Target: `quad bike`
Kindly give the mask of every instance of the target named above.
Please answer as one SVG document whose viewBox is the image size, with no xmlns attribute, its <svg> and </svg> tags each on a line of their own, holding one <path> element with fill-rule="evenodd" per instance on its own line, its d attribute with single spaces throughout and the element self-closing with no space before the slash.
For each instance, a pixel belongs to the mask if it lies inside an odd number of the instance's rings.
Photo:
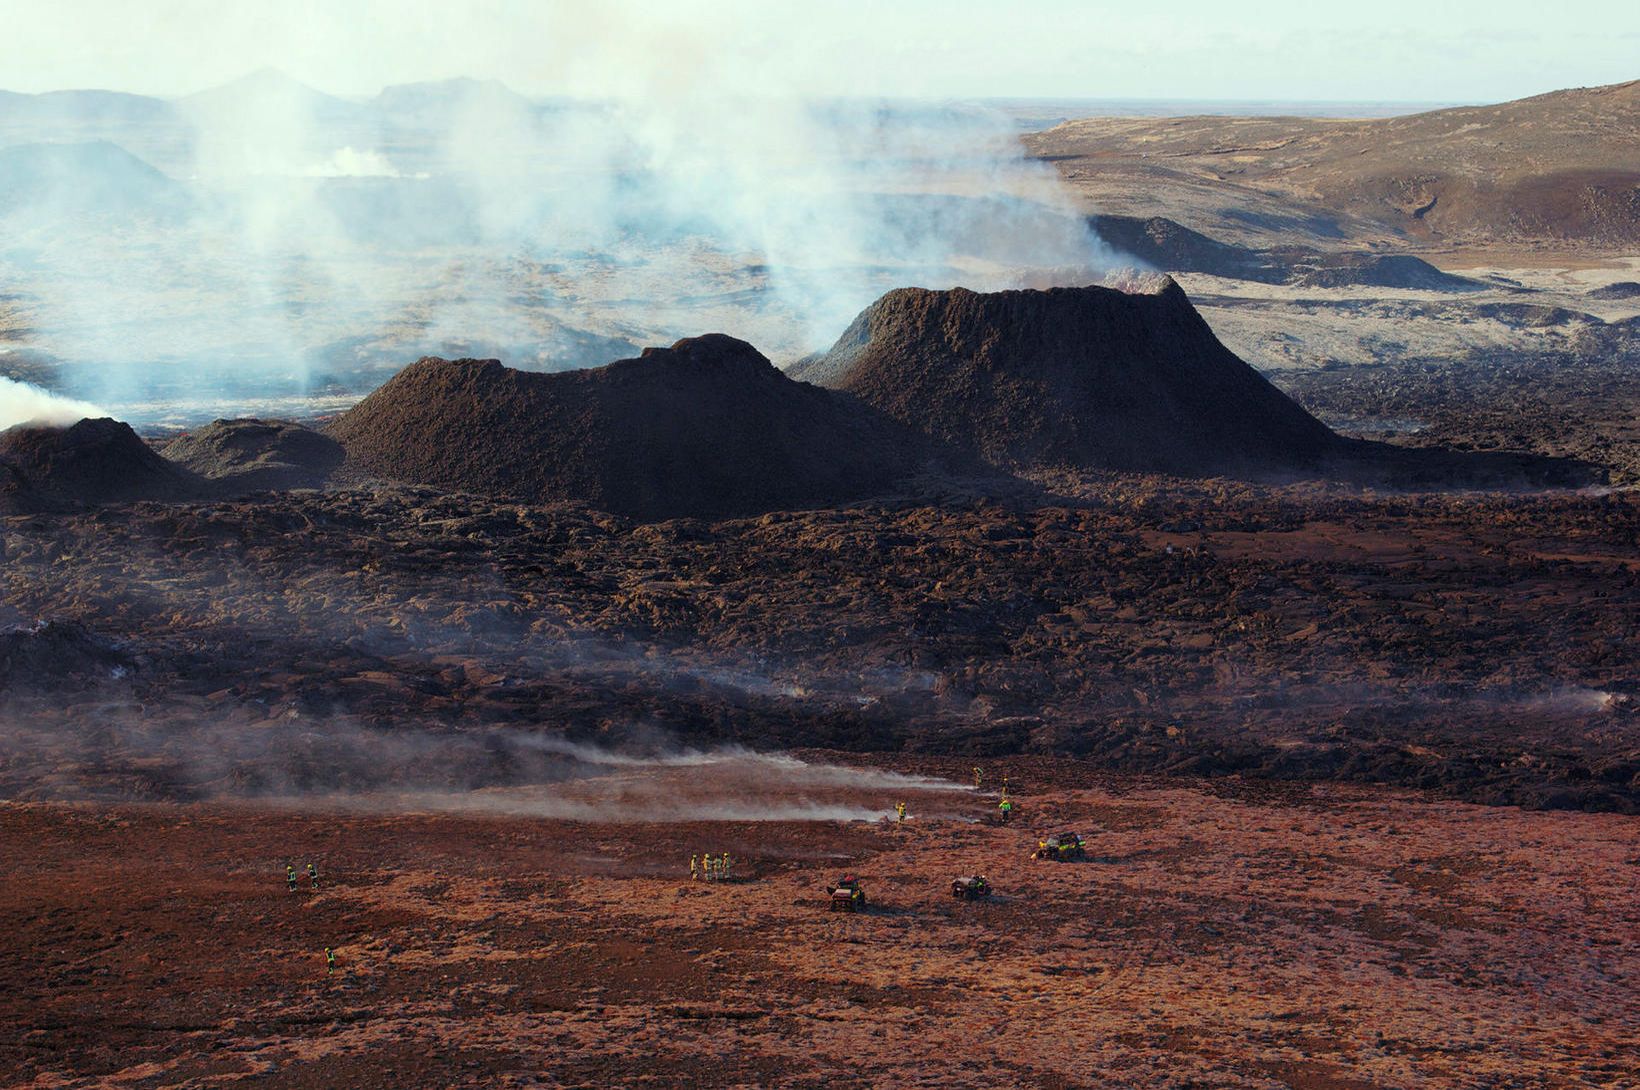
<svg viewBox="0 0 1640 1090">
<path fill-rule="evenodd" d="M 1033 854 L 1033 859 L 1044 860 L 1052 860 L 1061 862 L 1082 860 L 1086 858 L 1086 852 L 1083 840 L 1077 833 L 1067 832 L 1053 835 L 1040 842 L 1038 847 Z"/>
<path fill-rule="evenodd" d="M 954 879 L 951 884 L 951 891 L 954 898 L 969 900 L 978 900 L 989 896 L 992 892 L 992 888 L 985 877 L 976 875 Z"/>
<path fill-rule="evenodd" d="M 844 876 L 829 887 L 828 911 L 856 913 L 862 911 L 866 904 L 866 896 L 858 879 L 852 876 Z"/>
</svg>

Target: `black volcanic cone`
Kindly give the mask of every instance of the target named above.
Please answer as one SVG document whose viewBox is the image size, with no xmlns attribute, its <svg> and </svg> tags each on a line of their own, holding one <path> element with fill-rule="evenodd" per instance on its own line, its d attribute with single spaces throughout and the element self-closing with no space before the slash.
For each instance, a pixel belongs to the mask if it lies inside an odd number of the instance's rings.
<svg viewBox="0 0 1640 1090">
<path fill-rule="evenodd" d="M 153 452 L 126 423 L 105 418 L 82 420 L 67 428 L 23 424 L 0 433 L 0 503 L 19 511 L 55 507 L 127 502 L 141 500 L 180 501 L 201 497 L 207 489 L 198 478 Z"/>
<path fill-rule="evenodd" d="M 253 419 L 219 420 L 173 440 L 163 449 L 164 457 L 211 481 L 220 492 L 234 494 L 268 490 L 321 487 L 343 460 L 343 449 L 332 438 L 294 423 Z"/>
<path fill-rule="evenodd" d="M 802 365 L 801 378 L 852 393 L 888 415 L 944 441 L 968 447 L 997 465 L 1099 468 L 1209 475 L 1316 467 L 1340 450 L 1338 437 L 1221 344 L 1178 286 L 1166 277 L 1154 294 L 1135 294 L 1099 287 L 989 292 L 900 289 L 886 294 L 858 317 L 829 352 Z"/>
<path fill-rule="evenodd" d="M 926 465 L 931 443 L 846 395 L 791 380 L 746 342 L 713 333 L 594 369 L 552 373 L 521 372 L 491 360 L 422 359 L 401 372 L 331 426 L 331 433 L 346 449 L 349 468 L 380 478 L 537 502 L 572 498 L 606 511 L 644 519 L 730 516 L 846 502 L 891 490 Z"/>
</svg>

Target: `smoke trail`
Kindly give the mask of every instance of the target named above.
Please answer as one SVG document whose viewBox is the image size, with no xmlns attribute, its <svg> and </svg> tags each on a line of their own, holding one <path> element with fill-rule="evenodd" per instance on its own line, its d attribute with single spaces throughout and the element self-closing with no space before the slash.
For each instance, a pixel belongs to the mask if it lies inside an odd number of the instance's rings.
<svg viewBox="0 0 1640 1090">
<path fill-rule="evenodd" d="M 787 755 L 758 753 L 737 746 L 684 750 L 656 734 L 640 749 L 616 749 L 515 730 L 440 732 L 419 728 L 371 729 L 343 718 L 273 724 L 236 719 L 231 711 L 203 720 L 113 701 L 97 708 L 80 708 L 68 721 L 13 707 L 0 716 L 0 746 L 9 757 L 0 766 L 0 799 L 82 799 L 253 800 L 266 804 L 354 810 L 480 812 L 618 822 L 699 821 L 878 820 L 890 814 L 894 801 L 912 798 L 912 813 L 962 816 L 967 786 L 931 777 L 807 762 Z"/>
<path fill-rule="evenodd" d="M 60 427 L 70 425 L 82 419 L 107 416 L 102 410 L 89 403 L 59 396 L 30 384 L 0 377 L 0 430 L 23 424 L 41 424 Z"/>
</svg>

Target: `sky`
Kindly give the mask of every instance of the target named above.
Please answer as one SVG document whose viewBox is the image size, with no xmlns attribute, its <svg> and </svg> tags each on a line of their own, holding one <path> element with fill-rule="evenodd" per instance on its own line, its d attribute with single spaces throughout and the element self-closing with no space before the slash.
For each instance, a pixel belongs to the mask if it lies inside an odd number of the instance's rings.
<svg viewBox="0 0 1640 1090">
<path fill-rule="evenodd" d="M 1483 102 L 1640 78 L 1640 4 L 1618 0 L 1462 0 L 1330 5 L 1308 0 L 1175 0 L 1159 5 L 1081 0 L 597 0 L 57 0 L 0 0 L 0 88 L 28 92 L 91 87 L 163 95 L 188 94 L 270 66 L 330 93 L 363 96 L 392 84 L 459 76 L 494 77 L 528 94 L 607 94 L 658 90 L 708 74 L 712 83 L 750 92 L 945 98 L 1149 98 L 1328 101 Z"/>
</svg>

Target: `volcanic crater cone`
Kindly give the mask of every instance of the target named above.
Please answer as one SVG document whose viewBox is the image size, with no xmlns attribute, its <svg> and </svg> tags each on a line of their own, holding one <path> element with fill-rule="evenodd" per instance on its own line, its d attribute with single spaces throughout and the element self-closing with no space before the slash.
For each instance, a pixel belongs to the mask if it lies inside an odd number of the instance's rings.
<svg viewBox="0 0 1640 1090">
<path fill-rule="evenodd" d="M 163 449 L 164 457 L 215 483 L 218 490 L 232 493 L 321 487 L 343 460 L 343 450 L 335 440 L 296 423 L 253 419 L 219 420 L 173 440 Z"/>
<path fill-rule="evenodd" d="M 940 440 L 967 447 L 997 465 L 1096 468 L 1202 475 L 1318 467 L 1341 449 L 1337 436 L 1221 344 L 1175 282 L 1164 277 L 1154 293 L 1131 293 L 1095 286 L 985 293 L 907 288 L 888 293 L 859 315 L 830 351 L 800 365 L 801 378 L 854 394 L 883 412 Z"/>
<path fill-rule="evenodd" d="M 69 427 L 19 425 L 0 433 L 0 511 L 25 512 L 58 507 L 150 500 L 181 501 L 199 498 L 207 491 L 202 480 L 151 450 L 126 423 L 105 418 L 82 420 Z"/>
<path fill-rule="evenodd" d="M 933 443 L 844 394 L 791 380 L 750 345 L 719 333 L 685 340 L 598 368 L 554 373 L 522 372 L 489 360 L 423 358 L 398 374 L 332 425 L 331 433 L 346 449 L 349 470 L 378 478 L 535 502 L 579 499 L 598 509 L 642 519 L 731 516 L 852 501 L 891 490 L 927 465 Z"/>
</svg>

